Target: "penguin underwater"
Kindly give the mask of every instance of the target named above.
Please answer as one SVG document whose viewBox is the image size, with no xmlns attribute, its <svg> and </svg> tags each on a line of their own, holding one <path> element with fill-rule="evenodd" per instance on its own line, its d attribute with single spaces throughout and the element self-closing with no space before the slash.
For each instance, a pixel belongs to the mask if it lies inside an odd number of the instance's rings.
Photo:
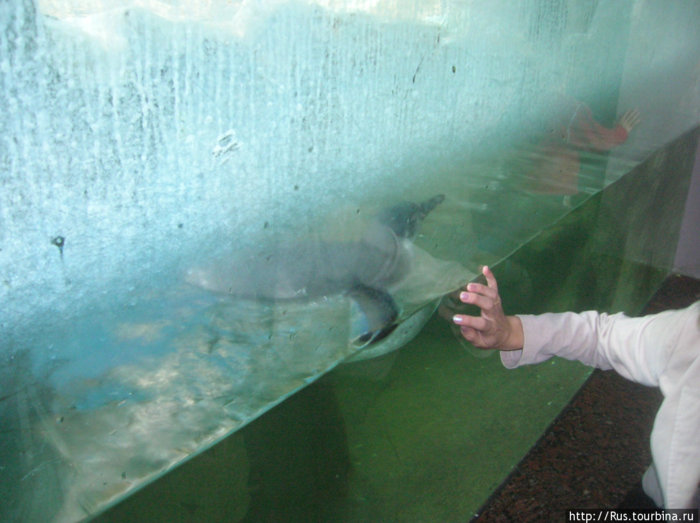
<svg viewBox="0 0 700 523">
<path fill-rule="evenodd" d="M 345 295 L 356 303 L 364 318 L 361 331 L 352 343 L 365 346 L 385 338 L 396 328 L 400 310 L 392 295 L 392 289 L 408 277 L 411 271 L 413 241 L 421 224 L 428 214 L 444 201 L 445 196 L 440 194 L 419 203 L 405 201 L 381 211 L 360 238 L 355 241 L 318 241 L 278 243 L 270 250 L 235 256 L 207 267 L 188 270 L 187 282 L 214 293 L 230 295 L 234 298 L 264 302 L 319 300 L 329 296 Z"/>
</svg>

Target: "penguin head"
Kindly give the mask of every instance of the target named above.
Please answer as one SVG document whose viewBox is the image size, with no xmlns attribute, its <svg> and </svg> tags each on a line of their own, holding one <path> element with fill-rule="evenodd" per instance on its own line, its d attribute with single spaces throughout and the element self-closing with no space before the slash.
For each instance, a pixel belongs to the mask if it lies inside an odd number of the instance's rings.
<svg viewBox="0 0 700 523">
<path fill-rule="evenodd" d="M 418 203 L 405 201 L 386 209 L 379 214 L 377 218 L 378 222 L 390 228 L 399 238 L 412 239 L 414 238 L 421 223 L 430 212 L 445 199 L 445 195 L 439 194 L 421 203 Z"/>
</svg>

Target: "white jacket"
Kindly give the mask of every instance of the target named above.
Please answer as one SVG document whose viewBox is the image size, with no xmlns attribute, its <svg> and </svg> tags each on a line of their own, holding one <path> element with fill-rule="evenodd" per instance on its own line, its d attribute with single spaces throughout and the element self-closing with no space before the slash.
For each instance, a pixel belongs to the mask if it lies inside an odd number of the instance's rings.
<svg viewBox="0 0 700 523">
<path fill-rule="evenodd" d="M 602 369 L 613 369 L 626 378 L 648 386 L 659 386 L 664 396 L 664 400 L 656 416 L 651 436 L 651 448 L 653 463 L 643 477 L 643 489 L 658 505 L 668 508 L 698 508 L 700 504 L 700 301 L 685 309 L 664 312 L 639 318 L 631 318 L 621 314 L 610 315 L 590 311 L 579 314 L 571 313 L 533 315 L 520 315 L 524 331 L 524 346 L 522 350 L 501 352 L 501 362 L 508 368 L 543 362 L 553 356 L 558 356 Z"/>
</svg>

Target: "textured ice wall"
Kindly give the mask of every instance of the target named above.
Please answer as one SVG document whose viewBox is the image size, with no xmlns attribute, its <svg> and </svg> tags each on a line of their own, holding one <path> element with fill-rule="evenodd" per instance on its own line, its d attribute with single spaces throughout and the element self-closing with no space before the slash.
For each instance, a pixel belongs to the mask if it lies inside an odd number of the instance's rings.
<svg viewBox="0 0 700 523">
<path fill-rule="evenodd" d="M 415 309 L 462 283 L 480 263 L 498 260 L 683 130 L 698 124 L 698 4 L 679 1 L 661 8 L 654 2 L 189 2 L 73 2 L 17 0 L 0 5 L 0 293 L 3 367 L 3 419 L 8 428 L 1 453 L 9 457 L 3 487 L 12 514 L 75 517 L 83 511 L 93 512 L 219 438 L 348 356 L 348 306 L 330 299 L 328 307 L 283 311 L 237 310 L 185 282 L 186 269 L 258 244 L 289 238 L 328 240 L 361 231 L 377 211 L 405 198 L 418 201 L 443 192 L 447 200 L 427 218 L 416 244 L 426 252 L 421 283 L 410 297 Z M 553 158 L 539 144 L 570 124 L 582 103 L 607 127 L 626 109 L 638 107 L 644 120 L 607 164 L 608 151 L 586 150 L 580 155 L 575 188 L 556 189 L 559 180 L 533 180 L 533 167 Z"/>
<path fill-rule="evenodd" d="M 623 68 L 626 80 L 625 109 L 641 103 L 646 124 L 621 157 L 635 161 L 697 121 L 697 63 L 692 28 L 696 7 L 691 3 L 662 9 L 666 24 L 655 24 L 657 4 L 643 2 L 619 5 L 593 2 L 547 6 L 528 1 L 513 7 L 498 3 L 483 6 L 470 3 L 330 4 L 331 9 L 308 3 L 224 3 L 195 8 L 152 2 L 85 2 L 80 4 L 46 1 L 36 10 L 31 2 L 10 2 L 3 6 L 2 115 L 2 249 L 4 328 L 27 328 L 49 311 L 74 314 L 87 303 L 130 290 L 142 277 L 151 282 L 154 274 L 168 275 L 212 244 L 255 242 L 265 225 L 268 235 L 314 230 L 340 202 L 362 209 L 393 203 L 399 193 L 412 197 L 451 188 L 457 172 L 462 174 L 459 199 L 468 206 L 483 203 L 476 189 L 505 177 L 494 165 L 517 141 L 541 131 L 559 116 L 555 95 L 562 92 L 613 113 Z M 631 18 L 638 34 L 656 34 L 626 50 Z M 658 91 L 648 84 L 678 73 L 685 79 Z M 64 236 L 63 259 L 51 239 Z M 669 42 L 667 28 L 672 27 L 676 38 Z M 685 96 L 680 108 L 673 103 Z"/>
<path fill-rule="evenodd" d="M 155 2 L 136 2 L 126 8 L 114 3 L 87 2 L 81 6 L 46 1 L 37 13 L 30 2 L 12 2 L 3 6 L 3 101 L 3 114 L 2 299 L 7 311 L 5 327 L 28 326 L 48 312 L 74 314 L 87 303 L 130 290 L 141 278 L 151 281 L 156 274 L 170 275 L 175 261 L 188 260 L 212 244 L 254 242 L 266 224 L 273 233 L 286 234 L 288 229 L 309 230 L 341 202 L 360 208 L 392 203 L 399 195 L 423 195 L 429 186 L 442 189 L 440 178 L 478 158 L 498 155 L 511 140 L 548 118 L 550 94 L 572 68 L 568 46 L 581 53 L 575 40 L 562 40 L 561 12 L 545 13 L 542 21 L 523 16 L 527 6 L 509 10 L 498 4 L 478 11 L 470 5 L 437 7 L 426 17 L 420 12 L 335 12 L 307 3 L 275 3 L 261 6 L 228 4 L 188 18 L 188 3 L 179 8 Z M 577 89 L 587 91 L 602 87 L 601 97 L 614 100 L 617 63 L 593 62 L 591 56 L 617 57 L 603 51 L 610 39 L 591 37 L 586 49 L 591 72 Z M 63 260 L 51 239 L 64 236 Z M 586 13 L 589 35 L 597 12 Z M 616 17 L 624 36 L 627 15 Z M 467 177 L 465 185 L 482 183 Z M 614 43 L 622 50 L 624 37 Z"/>
</svg>

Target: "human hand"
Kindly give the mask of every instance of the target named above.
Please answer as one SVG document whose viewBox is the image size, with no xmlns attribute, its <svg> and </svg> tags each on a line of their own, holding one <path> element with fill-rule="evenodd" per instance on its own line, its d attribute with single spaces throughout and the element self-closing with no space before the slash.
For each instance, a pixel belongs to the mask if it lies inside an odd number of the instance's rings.
<svg viewBox="0 0 700 523">
<path fill-rule="evenodd" d="M 626 111 L 619 119 L 618 124 L 620 125 L 629 133 L 633 128 L 639 124 L 641 120 L 639 111 L 636 109 Z"/>
<path fill-rule="evenodd" d="M 462 336 L 476 347 L 484 349 L 517 350 L 523 348 L 523 331 L 521 321 L 515 316 L 506 316 L 503 311 L 495 277 L 488 267 L 484 265 L 482 272 L 488 284 L 469 283 L 466 287 L 466 291 L 460 294 L 460 301 L 478 306 L 482 311 L 479 317 L 457 314 L 453 316 L 453 322 L 459 326 Z"/>
</svg>

